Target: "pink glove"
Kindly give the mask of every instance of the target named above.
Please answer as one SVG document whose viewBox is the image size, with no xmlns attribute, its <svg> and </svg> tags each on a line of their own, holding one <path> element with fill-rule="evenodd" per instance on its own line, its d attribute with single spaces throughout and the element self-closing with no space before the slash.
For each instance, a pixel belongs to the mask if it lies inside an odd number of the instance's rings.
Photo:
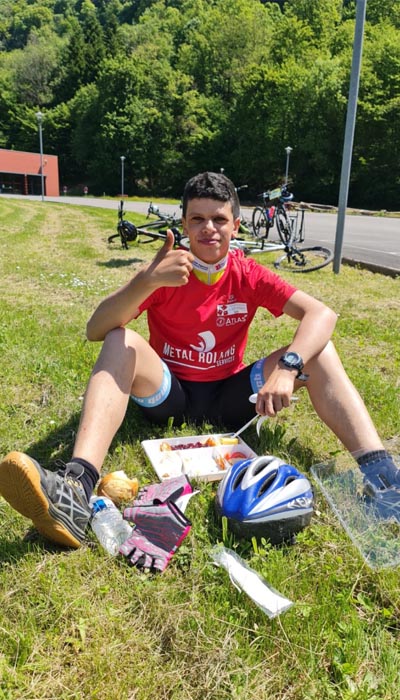
<svg viewBox="0 0 400 700">
<path fill-rule="evenodd" d="M 160 483 L 145 486 L 138 491 L 137 498 L 133 503 L 133 507 L 137 506 L 153 504 L 158 504 L 166 502 L 167 500 L 175 502 L 181 496 L 193 493 L 193 489 L 189 480 L 185 475 L 183 475 L 165 480 Z M 132 508 L 126 508 L 124 512 L 124 519 L 131 520 L 131 515 Z"/>
<path fill-rule="evenodd" d="M 181 543 L 189 533 L 191 528 L 190 522 L 173 502 L 168 502 L 158 505 L 146 505 L 130 508 L 129 520 L 136 525 L 135 529 L 128 539 L 120 547 L 119 552 L 127 558 L 131 564 L 139 568 L 155 571 L 164 571 L 172 557 Z"/>
</svg>

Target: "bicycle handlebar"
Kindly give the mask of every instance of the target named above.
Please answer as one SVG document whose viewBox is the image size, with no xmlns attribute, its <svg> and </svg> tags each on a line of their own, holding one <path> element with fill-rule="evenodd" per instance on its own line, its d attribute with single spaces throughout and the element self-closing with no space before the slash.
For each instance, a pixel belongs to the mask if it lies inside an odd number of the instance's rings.
<svg viewBox="0 0 400 700">
<path fill-rule="evenodd" d="M 275 199 L 279 199 L 282 201 L 289 201 L 293 199 L 293 195 L 288 189 L 287 185 L 283 185 L 280 187 L 278 187 L 272 190 L 265 191 L 257 195 L 257 197 L 267 200 L 271 201 Z"/>
<path fill-rule="evenodd" d="M 154 203 L 150 202 L 147 213 L 147 218 L 152 214 L 159 215 L 160 213 L 159 207 L 157 205 L 153 205 L 153 204 Z"/>
</svg>

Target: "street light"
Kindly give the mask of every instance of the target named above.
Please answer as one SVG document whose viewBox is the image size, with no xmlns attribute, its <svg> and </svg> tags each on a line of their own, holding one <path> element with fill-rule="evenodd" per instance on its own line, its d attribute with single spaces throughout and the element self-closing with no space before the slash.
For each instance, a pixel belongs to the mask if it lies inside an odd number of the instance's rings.
<svg viewBox="0 0 400 700">
<path fill-rule="evenodd" d="M 292 147 L 288 146 L 285 148 L 286 156 L 286 165 L 285 180 L 285 184 L 286 186 L 288 182 L 289 162 L 290 158 L 290 154 L 293 149 Z"/>
<path fill-rule="evenodd" d="M 362 56 L 364 33 L 364 29 L 366 17 L 366 6 L 367 0 L 358 0 L 356 4 L 355 32 L 354 34 L 352 62 L 347 110 L 341 171 L 337 222 L 333 266 L 334 273 L 339 274 L 341 263 L 345 221 L 351 170 L 351 165 L 356 118 Z"/>
<path fill-rule="evenodd" d="M 40 156 L 40 161 L 41 183 L 41 193 L 42 201 L 44 201 L 44 184 L 43 161 L 43 148 L 42 127 L 43 115 L 40 111 L 36 113 L 36 117 L 38 122 L 39 132 Z"/>
<path fill-rule="evenodd" d="M 124 168 L 125 156 L 120 156 L 121 164 L 121 196 L 124 196 Z"/>
</svg>

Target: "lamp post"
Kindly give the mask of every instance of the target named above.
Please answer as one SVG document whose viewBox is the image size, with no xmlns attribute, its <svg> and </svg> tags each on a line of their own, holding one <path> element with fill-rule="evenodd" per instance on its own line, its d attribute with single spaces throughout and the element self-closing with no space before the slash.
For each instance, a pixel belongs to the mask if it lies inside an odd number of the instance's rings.
<svg viewBox="0 0 400 700">
<path fill-rule="evenodd" d="M 121 196 L 124 196 L 124 168 L 125 156 L 120 156 L 121 164 Z"/>
<path fill-rule="evenodd" d="M 360 76 L 365 23 L 366 17 L 366 8 L 367 0 L 358 0 L 356 4 L 355 33 L 354 32 L 353 53 L 350 80 L 343 150 L 338 207 L 338 211 L 334 253 L 333 268 L 334 273 L 338 274 L 340 271 L 344 233 L 344 229 L 349 187 L 351 171 L 351 166 L 357 107 Z"/>
<path fill-rule="evenodd" d="M 289 162 L 290 158 L 290 154 L 293 149 L 292 147 L 288 146 L 285 148 L 286 156 L 286 163 L 285 180 L 285 184 L 286 186 L 288 182 Z"/>
<path fill-rule="evenodd" d="M 40 162 L 41 184 L 41 196 L 43 202 L 44 200 L 44 184 L 43 161 L 43 147 L 42 128 L 43 114 L 39 110 L 36 114 L 39 130 L 39 134 L 40 156 Z"/>
</svg>

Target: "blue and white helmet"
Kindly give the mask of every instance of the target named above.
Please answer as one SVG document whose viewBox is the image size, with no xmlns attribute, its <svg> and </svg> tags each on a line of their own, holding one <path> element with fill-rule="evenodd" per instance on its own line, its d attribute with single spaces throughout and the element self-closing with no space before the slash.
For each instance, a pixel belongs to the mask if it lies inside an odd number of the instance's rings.
<svg viewBox="0 0 400 700">
<path fill-rule="evenodd" d="M 219 485 L 216 497 L 216 508 L 219 515 L 227 518 L 230 529 L 241 537 L 264 537 L 273 544 L 293 540 L 293 535 L 307 526 L 310 522 L 313 511 L 313 492 L 309 480 L 294 467 L 273 456 L 263 456 L 249 459 L 238 462 L 228 471 Z"/>
</svg>

